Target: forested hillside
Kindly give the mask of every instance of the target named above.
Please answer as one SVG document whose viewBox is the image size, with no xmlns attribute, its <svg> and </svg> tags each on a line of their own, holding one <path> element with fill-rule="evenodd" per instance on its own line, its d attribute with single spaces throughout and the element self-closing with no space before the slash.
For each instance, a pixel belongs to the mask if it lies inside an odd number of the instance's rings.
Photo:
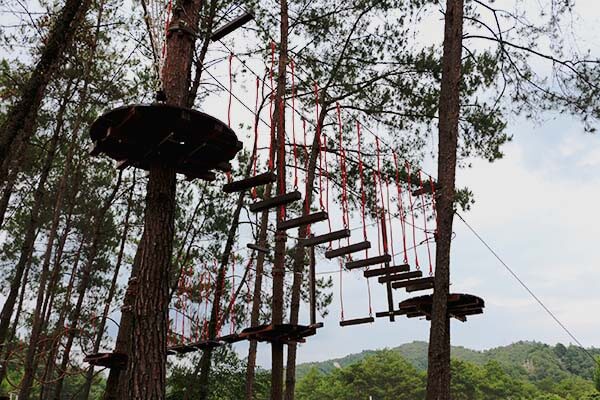
<svg viewBox="0 0 600 400">
<path fill-rule="evenodd" d="M 583 400 L 600 399 L 600 394 L 595 387 L 593 378 L 594 372 L 592 361 L 581 348 L 559 344 L 555 347 L 539 343 L 520 342 L 507 346 L 480 352 L 462 348 L 453 348 L 452 375 L 452 399 L 457 400 L 529 399 L 534 400 Z M 401 399 L 410 400 L 423 399 L 425 394 L 425 372 L 422 366 L 426 364 L 427 354 L 427 343 L 415 342 L 395 348 L 377 351 L 367 351 L 340 359 L 319 363 L 301 365 L 298 372 L 303 375 L 299 380 L 297 395 L 298 400 L 368 399 L 371 395 L 373 400 Z M 590 349 L 596 354 L 600 353 L 597 349 Z"/>
</svg>

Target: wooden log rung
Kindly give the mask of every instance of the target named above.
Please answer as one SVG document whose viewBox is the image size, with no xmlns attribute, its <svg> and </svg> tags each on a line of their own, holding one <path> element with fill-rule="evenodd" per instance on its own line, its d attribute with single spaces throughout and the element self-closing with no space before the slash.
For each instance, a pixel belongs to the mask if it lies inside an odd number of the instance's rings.
<svg viewBox="0 0 600 400">
<path fill-rule="evenodd" d="M 266 172 L 255 176 L 232 182 L 223 185 L 223 191 L 226 193 L 230 193 L 243 191 L 255 187 L 266 184 L 276 182 L 276 175 L 272 172 Z"/>
<path fill-rule="evenodd" d="M 406 287 L 406 291 L 410 293 L 411 292 L 433 289 L 434 287 L 434 283 L 432 282 L 430 283 L 424 283 L 408 286 Z"/>
<path fill-rule="evenodd" d="M 295 218 L 277 222 L 277 230 L 281 231 L 299 227 L 307 225 L 326 220 L 328 219 L 328 214 L 324 211 L 320 211 L 318 212 Z"/>
<path fill-rule="evenodd" d="M 248 249 L 254 250 L 258 252 L 267 254 L 270 251 L 269 248 L 260 246 L 256 244 L 250 243 L 248 243 L 247 246 Z"/>
<path fill-rule="evenodd" d="M 430 284 L 432 285 L 434 281 L 434 277 L 428 277 L 424 278 L 418 279 L 413 279 L 409 280 L 396 282 L 392 283 L 392 288 L 396 289 L 401 288 L 423 284 Z"/>
<path fill-rule="evenodd" d="M 404 315 L 408 312 L 405 310 L 394 310 L 393 312 L 387 311 L 380 312 L 376 312 L 376 318 L 381 318 L 388 317 L 392 315 L 395 316 L 399 316 Z"/>
<path fill-rule="evenodd" d="M 419 196 L 423 194 L 431 194 L 432 190 L 430 182 L 426 181 L 428 182 L 424 182 L 423 187 L 413 191 L 412 194 L 414 196 Z M 440 184 L 438 183 L 434 183 L 434 187 L 436 191 L 440 190 L 441 188 Z"/>
<path fill-rule="evenodd" d="M 367 278 L 384 275 L 390 274 L 394 274 L 398 273 L 407 272 L 410 270 L 410 266 L 407 264 L 401 265 L 369 270 L 364 272 L 364 277 Z"/>
<path fill-rule="evenodd" d="M 228 23 L 222 27 L 214 31 L 211 37 L 211 41 L 217 41 L 221 39 L 230 33 L 234 31 L 253 19 L 255 17 L 250 13 L 245 13 L 245 14 Z"/>
<path fill-rule="evenodd" d="M 365 318 L 360 318 L 341 321 L 340 321 L 339 325 L 343 327 L 348 326 L 357 325 L 369 323 L 373 323 L 376 319 L 373 317 L 367 317 Z"/>
<path fill-rule="evenodd" d="M 367 267 L 373 265 L 381 264 L 386 263 L 391 261 L 391 257 L 388 253 L 380 256 L 372 257 L 365 259 L 353 261 L 346 263 L 345 267 L 350 270 L 360 268 Z"/>
<path fill-rule="evenodd" d="M 351 245 L 332 250 L 326 251 L 325 256 L 328 259 L 330 259 L 342 256 L 369 249 L 371 245 L 369 241 L 365 241 L 357 243 Z"/>
<path fill-rule="evenodd" d="M 276 196 L 254 203 L 249 206 L 250 211 L 255 213 L 274 208 L 291 203 L 297 201 L 301 199 L 301 193 L 298 191 L 293 191 L 285 194 Z"/>
<path fill-rule="evenodd" d="M 421 278 L 422 276 L 422 272 L 420 271 L 413 271 L 405 273 L 395 274 L 384 276 L 379 277 L 378 280 L 379 283 L 395 282 L 396 281 L 406 280 L 416 278 Z"/>
<path fill-rule="evenodd" d="M 305 247 L 314 246 L 332 241 L 350 237 L 351 233 L 349 229 L 344 229 L 332 232 L 299 240 L 299 245 Z"/>
</svg>

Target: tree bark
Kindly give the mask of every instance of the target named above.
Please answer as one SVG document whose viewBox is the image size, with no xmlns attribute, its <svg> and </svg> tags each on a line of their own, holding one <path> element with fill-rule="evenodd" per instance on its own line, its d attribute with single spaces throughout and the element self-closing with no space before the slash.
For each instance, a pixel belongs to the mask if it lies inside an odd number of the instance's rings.
<svg viewBox="0 0 600 400">
<path fill-rule="evenodd" d="M 92 353 L 96 353 L 99 351 L 102 341 L 104 330 L 106 326 L 111 305 L 118 286 L 118 278 L 124 254 L 125 247 L 130 227 L 130 218 L 133 201 L 134 188 L 135 184 L 135 172 L 134 174 L 132 186 L 129 194 L 120 244 L 112 280 L 109 290 L 100 322 L 98 325 L 98 330 Z M 86 374 L 85 383 L 81 393 L 81 399 L 88 399 L 94 375 L 94 367 L 91 365 Z"/>
<path fill-rule="evenodd" d="M 90 6 L 91 0 L 66 0 L 65 4 L 48 37 L 40 58 L 29 79 L 24 86 L 19 100 L 10 108 L 0 129 L 0 185 L 5 183 L 10 158 L 16 154 L 13 147 L 18 141 L 27 142 L 34 131 L 31 121 L 35 120 L 47 86 L 55 71 L 60 64 L 63 53 L 70 45 L 78 28 L 83 20 Z"/>
<path fill-rule="evenodd" d="M 438 162 L 438 181 L 441 187 L 437 201 L 437 223 L 435 289 L 433 296 L 433 304 L 428 359 L 427 400 L 450 400 L 450 327 L 447 309 L 447 299 L 449 291 L 450 265 L 450 254 L 454 209 L 455 182 L 460 105 L 460 88 L 463 22 L 463 0 L 447 0 L 442 65 L 442 78 L 439 105 L 439 139 Z"/>
<path fill-rule="evenodd" d="M 127 399 L 154 400 L 164 399 L 166 392 L 166 342 L 168 325 L 169 285 L 168 275 L 170 268 L 173 249 L 176 185 L 175 169 L 160 165 L 150 166 L 147 190 L 144 230 L 138 250 L 140 264 L 136 284 L 138 292 L 133 301 L 131 351 L 128 355 L 127 372 Z M 196 36 L 184 31 L 170 33 L 167 38 L 167 55 L 163 72 L 163 85 L 168 104 L 184 107 L 188 105 L 191 66 Z M 174 7 L 171 23 L 193 27 L 198 27 L 200 0 L 177 1 Z"/>
<path fill-rule="evenodd" d="M 255 274 L 255 279 L 253 291 L 253 296 L 250 325 L 252 327 L 258 326 L 260 322 L 260 312 L 262 296 L 262 281 L 264 269 L 265 253 L 259 252 L 257 258 Z M 257 350 L 257 341 L 253 340 L 249 342 L 249 347 L 246 371 L 245 400 L 253 400 L 254 396 L 254 386 Z M 258 245 L 262 247 L 266 247 L 267 243 L 269 212 L 264 210 L 261 216 L 258 239 Z M 272 185 L 268 184 L 265 190 L 266 198 L 270 197 Z"/>
<path fill-rule="evenodd" d="M 42 328 L 43 315 L 41 313 L 45 292 L 46 284 L 48 277 L 48 267 L 40 272 L 38 294 L 34 313 L 29 345 L 27 349 L 27 353 L 25 358 L 24 373 L 19 394 L 19 399 L 28 400 L 33 382 L 33 378 L 37 347 Z M 36 190 L 36 195 L 37 211 L 35 204 L 32 210 L 32 218 L 31 222 L 37 227 L 39 216 L 39 211 L 45 192 L 45 184 L 52 166 L 52 165 L 62 129 L 62 124 L 58 124 L 56 128 L 50 143 L 45 164 L 42 171 L 40 181 Z M 16 291 L 11 302 L 7 301 L 5 305 L 7 309 L 7 317 L 10 318 L 16 297 Z M 15 278 L 19 278 L 17 285 L 20 285 L 20 280 L 22 276 L 21 268 L 18 264 L 16 268 L 17 272 Z M 32 250 L 34 243 L 32 240 L 33 235 L 29 232 L 27 233 L 32 236 L 24 241 Z M 28 257 L 24 254 L 29 254 L 31 250 L 24 248 L 21 257 L 24 264 Z M 0 340 L 4 341 L 7 332 L 0 330 Z M 11 286 L 11 291 L 9 298 L 13 291 Z"/>
</svg>

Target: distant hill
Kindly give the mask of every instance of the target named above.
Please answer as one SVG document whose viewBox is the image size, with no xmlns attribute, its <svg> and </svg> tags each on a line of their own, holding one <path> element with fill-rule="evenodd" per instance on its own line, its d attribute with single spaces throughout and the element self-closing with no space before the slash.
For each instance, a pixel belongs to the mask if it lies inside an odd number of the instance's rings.
<svg viewBox="0 0 600 400">
<path fill-rule="evenodd" d="M 523 375 L 531 381 L 540 381 L 546 379 L 563 379 L 573 375 L 589 380 L 593 377 L 594 363 L 582 348 L 570 345 L 566 346 L 559 344 L 552 346 L 537 342 L 520 341 L 507 346 L 498 347 L 484 351 L 478 351 L 460 347 L 452 347 L 451 352 L 453 359 L 470 362 L 479 365 L 483 365 L 490 361 L 496 361 L 516 375 Z M 360 353 L 349 355 L 345 357 L 321 362 L 300 364 L 297 368 L 297 379 L 303 378 L 312 367 L 324 373 L 328 373 L 337 368 L 344 367 L 362 360 L 376 351 L 366 350 Z M 427 363 L 427 350 L 428 346 L 426 342 L 417 341 L 389 349 L 397 352 L 419 370 L 426 371 Z M 600 355 L 600 349 L 592 348 L 586 351 L 595 356 Z"/>
</svg>

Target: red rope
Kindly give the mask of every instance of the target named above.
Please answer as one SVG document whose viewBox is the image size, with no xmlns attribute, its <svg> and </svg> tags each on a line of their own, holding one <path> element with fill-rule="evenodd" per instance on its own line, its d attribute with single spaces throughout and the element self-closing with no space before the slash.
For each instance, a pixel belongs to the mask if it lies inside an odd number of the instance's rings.
<svg viewBox="0 0 600 400">
<path fill-rule="evenodd" d="M 252 167 L 253 171 L 252 175 L 256 177 L 257 171 L 258 147 L 258 123 L 259 119 L 258 117 L 259 113 L 258 109 L 259 93 L 259 83 L 260 81 L 258 77 L 256 79 L 256 86 L 255 109 L 254 134 L 253 161 L 252 159 L 253 167 Z M 257 199 L 257 190 L 254 186 L 251 191 L 251 195 L 253 199 Z"/>
<path fill-rule="evenodd" d="M 388 220 L 390 235 L 390 244 L 392 259 L 393 263 L 395 260 L 394 242 L 393 233 L 393 229 L 391 212 L 390 201 L 390 195 L 389 182 L 387 178 L 385 180 L 386 187 L 387 205 L 387 210 Z"/>
<path fill-rule="evenodd" d="M 407 172 L 407 176 L 409 191 L 409 195 L 410 209 L 412 221 L 413 244 L 415 259 L 415 265 L 417 270 L 421 269 L 420 268 L 418 258 L 417 248 L 416 241 L 416 233 L 415 222 L 413 202 L 412 195 L 409 190 L 412 188 L 411 180 L 411 176 L 410 165 L 407 160 L 405 165 Z"/>
<path fill-rule="evenodd" d="M 418 173 L 421 192 L 420 198 L 421 202 L 423 218 L 424 226 L 424 231 L 425 239 L 428 255 L 430 275 L 433 275 L 433 269 L 431 253 L 428 234 L 427 225 L 427 218 L 424 199 L 424 189 L 421 172 L 419 169 Z"/>
<path fill-rule="evenodd" d="M 302 119 L 303 127 L 304 144 L 305 166 L 305 194 L 304 205 L 305 213 L 308 214 L 310 210 L 309 197 L 308 195 L 312 189 L 308 184 L 309 155 L 308 148 L 307 134 L 306 127 L 306 120 Z M 307 227 L 307 237 L 311 232 L 311 226 L 310 223 Z"/>
<path fill-rule="evenodd" d="M 319 89 L 317 84 L 315 81 L 314 86 L 315 97 L 316 111 L 316 116 L 317 124 L 316 128 L 317 142 L 319 149 L 319 201 L 321 210 L 325 210 L 323 199 L 323 186 L 322 182 L 323 174 L 323 163 L 322 150 L 320 126 L 319 117 Z"/>
<path fill-rule="evenodd" d="M 387 233 L 384 231 L 385 227 L 384 223 L 385 221 L 385 206 L 383 190 L 381 174 L 380 146 L 379 142 L 379 138 L 376 137 L 377 167 L 376 175 L 377 183 L 379 187 L 380 198 L 381 202 L 381 212 L 384 219 L 382 221 L 383 250 L 384 254 L 388 254 L 388 250 Z M 376 205 L 377 198 L 375 203 Z M 379 218 L 379 215 L 376 216 Z"/>
<path fill-rule="evenodd" d="M 357 121 L 357 126 L 358 148 L 358 156 L 359 176 L 360 180 L 361 200 L 361 211 L 363 231 L 363 237 L 366 242 L 367 239 L 366 225 L 365 216 L 365 208 L 366 198 L 364 188 L 364 175 L 362 159 L 361 142 L 361 127 L 360 122 Z"/>
<path fill-rule="evenodd" d="M 342 181 L 342 217 L 344 228 L 348 230 L 349 222 L 348 200 L 347 197 L 347 180 L 346 157 L 343 142 L 343 127 L 341 117 L 341 111 L 339 103 L 336 104 L 339 133 L 339 151 L 340 165 Z"/>
<path fill-rule="evenodd" d="M 323 158 L 325 173 L 325 210 L 329 216 L 329 197 L 331 181 L 330 182 L 329 175 L 327 157 L 327 138 L 325 137 L 322 142 L 323 144 L 322 150 L 323 152 Z M 331 218 L 327 218 L 329 233 L 332 233 Z M 331 247 L 331 242 L 329 242 L 329 246 Z"/>
<path fill-rule="evenodd" d="M 291 72 L 291 92 L 292 114 L 292 133 L 293 145 L 294 167 L 294 189 L 298 189 L 298 171 L 297 150 L 295 124 L 296 117 L 295 104 L 296 89 L 295 86 L 295 72 L 294 63 L 293 59 L 290 60 Z"/>
<path fill-rule="evenodd" d="M 269 107 L 270 135 L 269 152 L 269 156 L 268 163 L 269 171 L 273 171 L 274 165 L 274 158 L 273 145 L 275 133 L 275 128 L 273 124 L 273 99 L 275 93 L 271 92 L 269 99 Z M 270 87 L 272 91 L 274 87 L 273 75 L 275 59 L 275 43 L 273 40 L 271 43 L 271 67 L 269 72 L 270 80 Z"/>
<path fill-rule="evenodd" d="M 231 115 L 232 95 L 232 83 L 233 85 L 232 76 L 232 65 L 233 53 L 230 53 L 229 58 L 229 89 L 228 110 L 228 127 L 232 128 L 231 127 Z"/>
<path fill-rule="evenodd" d="M 407 249 L 406 240 L 405 213 L 403 204 L 402 187 L 400 183 L 399 175 L 399 171 L 396 152 L 394 150 L 393 155 L 395 167 L 395 173 L 396 183 L 398 198 L 398 204 L 400 216 L 402 234 L 403 246 L 403 259 L 404 265 L 408 263 Z"/>
</svg>

